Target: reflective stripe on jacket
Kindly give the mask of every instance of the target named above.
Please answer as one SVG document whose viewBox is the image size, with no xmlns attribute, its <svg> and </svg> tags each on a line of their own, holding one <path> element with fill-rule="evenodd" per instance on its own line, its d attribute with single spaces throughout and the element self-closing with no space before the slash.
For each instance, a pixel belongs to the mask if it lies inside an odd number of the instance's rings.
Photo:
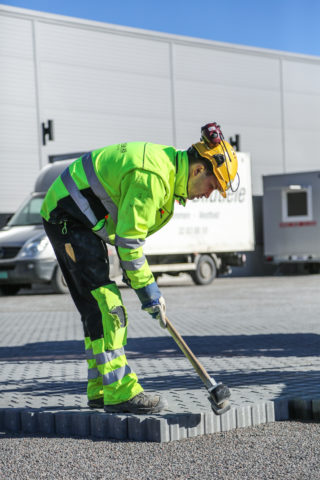
<svg viewBox="0 0 320 480">
<path fill-rule="evenodd" d="M 139 142 L 132 142 L 109 146 L 92 152 L 76 160 L 55 181 L 50 188 L 42 205 L 41 214 L 48 221 L 54 222 L 63 215 L 63 211 L 78 210 L 84 223 L 106 242 L 117 246 L 121 264 L 133 288 L 138 289 L 153 283 L 154 279 L 142 250 L 145 238 L 158 230 L 169 221 L 173 214 L 175 198 L 184 205 L 187 196 L 188 164 L 187 152 L 177 150 L 173 147 Z"/>
</svg>

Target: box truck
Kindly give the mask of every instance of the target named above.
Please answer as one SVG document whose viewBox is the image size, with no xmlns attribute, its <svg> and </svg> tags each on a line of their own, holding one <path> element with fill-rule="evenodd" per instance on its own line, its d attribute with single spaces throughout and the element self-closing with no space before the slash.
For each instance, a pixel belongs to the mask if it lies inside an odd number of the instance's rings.
<svg viewBox="0 0 320 480">
<path fill-rule="evenodd" d="M 312 273 L 319 273 L 320 263 L 320 171 L 301 172 L 263 176 L 263 219 L 264 241 L 264 254 L 266 262 L 281 266 L 292 264 L 303 267 L 305 271 Z"/>
<path fill-rule="evenodd" d="M 229 273 L 232 266 L 241 266 L 245 261 L 245 252 L 254 250 L 254 237 L 251 180 L 250 155 L 237 152 L 239 167 L 240 186 L 236 192 L 229 191 L 225 200 L 216 190 L 208 199 L 204 198 L 188 201 L 186 207 L 177 204 L 173 218 L 164 228 L 157 232 L 148 239 L 144 248 L 152 270 L 155 276 L 164 273 L 175 275 L 185 272 L 190 274 L 195 283 L 204 285 L 212 282 L 217 275 Z"/>
<path fill-rule="evenodd" d="M 238 152 L 240 185 L 236 192 L 229 192 L 225 200 L 217 191 L 207 199 L 188 201 L 186 208 L 176 204 L 174 217 L 164 228 L 147 239 L 144 250 L 155 277 L 164 274 L 178 275 L 183 272 L 189 273 L 197 284 L 210 284 L 218 274 L 227 273 L 232 265 L 242 265 L 245 260 L 245 255 L 239 252 L 254 250 L 254 238 L 251 183 L 250 155 Z M 42 168 L 37 178 L 33 192 L 0 231 L 0 288 L 4 294 L 15 294 L 21 287 L 29 287 L 33 284 L 49 284 L 56 293 L 63 293 L 68 291 L 50 243 L 44 231 L 40 214 L 41 203 L 50 185 L 74 159 L 60 160 L 62 157 L 73 157 L 69 154 L 58 156 L 59 160 Z M 120 264 L 115 249 L 108 245 L 111 278 L 118 278 L 121 273 Z"/>
</svg>

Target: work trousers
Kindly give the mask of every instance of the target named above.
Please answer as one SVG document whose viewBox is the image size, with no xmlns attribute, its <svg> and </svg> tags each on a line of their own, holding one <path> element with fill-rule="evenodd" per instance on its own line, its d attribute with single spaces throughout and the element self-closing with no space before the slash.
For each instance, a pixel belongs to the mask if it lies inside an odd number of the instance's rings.
<svg viewBox="0 0 320 480">
<path fill-rule="evenodd" d="M 51 224 L 43 220 L 44 227 L 52 246 L 76 307 L 80 314 L 83 326 L 85 341 L 85 350 L 88 366 L 88 377 L 87 394 L 89 400 L 104 397 L 104 405 L 116 404 L 129 400 L 144 390 L 139 383 L 136 375 L 129 366 L 126 358 L 124 349 L 127 337 L 127 315 L 118 287 L 109 279 L 109 264 L 107 248 L 104 242 L 85 226 L 69 220 L 59 224 Z"/>
</svg>

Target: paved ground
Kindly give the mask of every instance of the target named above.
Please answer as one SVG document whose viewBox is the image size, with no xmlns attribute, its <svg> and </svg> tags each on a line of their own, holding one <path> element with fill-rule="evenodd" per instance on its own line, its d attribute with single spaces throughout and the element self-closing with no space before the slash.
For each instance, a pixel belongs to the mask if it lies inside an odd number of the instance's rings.
<svg viewBox="0 0 320 480">
<path fill-rule="evenodd" d="M 307 276 L 244 278 L 220 278 L 208 287 L 197 287 L 186 277 L 174 282 L 162 278 L 159 283 L 167 302 L 168 316 L 211 375 L 230 386 L 232 391 L 232 406 L 240 408 L 264 402 L 299 397 L 320 398 L 320 361 L 319 357 L 320 337 L 319 311 L 320 307 L 319 284 L 320 276 Z M 56 411 L 79 409 L 85 411 L 86 367 L 83 350 L 82 329 L 79 317 L 68 295 L 52 295 L 21 294 L 16 297 L 0 297 L 0 323 L 1 327 L 0 350 L 0 408 L 29 408 Z M 122 287 L 123 299 L 128 309 L 130 325 L 127 352 L 130 365 L 137 373 L 145 390 L 158 392 L 167 397 L 169 404 L 168 414 L 201 413 L 210 412 L 210 405 L 206 397 L 206 391 L 189 363 L 180 352 L 167 332 L 140 310 L 138 301 L 133 291 Z"/>
</svg>

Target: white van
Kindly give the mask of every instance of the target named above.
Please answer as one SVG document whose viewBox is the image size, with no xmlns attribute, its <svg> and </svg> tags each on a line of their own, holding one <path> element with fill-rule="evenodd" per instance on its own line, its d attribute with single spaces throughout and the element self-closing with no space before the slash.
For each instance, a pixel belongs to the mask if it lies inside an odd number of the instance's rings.
<svg viewBox="0 0 320 480">
<path fill-rule="evenodd" d="M 39 212 L 47 190 L 54 180 L 72 161 L 66 160 L 47 165 L 40 173 L 35 185 L 35 190 L 25 201 L 0 231 L 0 287 L 3 294 L 10 295 L 17 293 L 20 288 L 30 287 L 34 284 L 50 284 L 56 293 L 66 293 L 68 290 L 51 245 L 45 233 L 42 223 L 42 218 Z"/>
</svg>

